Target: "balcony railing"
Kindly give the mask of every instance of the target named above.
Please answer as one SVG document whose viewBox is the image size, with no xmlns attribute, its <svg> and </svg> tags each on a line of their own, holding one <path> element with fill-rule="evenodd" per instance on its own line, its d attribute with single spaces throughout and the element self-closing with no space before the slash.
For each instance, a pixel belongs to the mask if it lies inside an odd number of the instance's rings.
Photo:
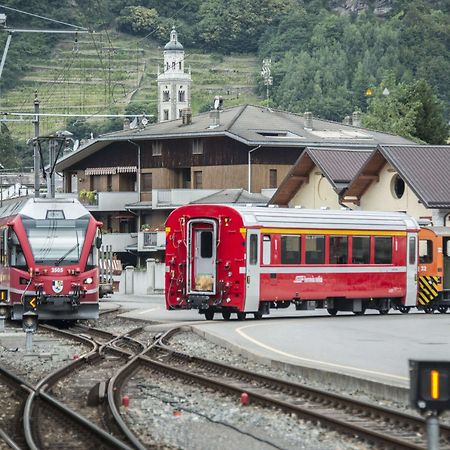
<svg viewBox="0 0 450 450">
<path fill-rule="evenodd" d="M 127 251 L 127 247 L 136 246 L 138 241 L 138 233 L 106 233 L 102 235 L 102 245 L 110 245 L 112 248 L 112 252 L 123 252 Z"/>
</svg>

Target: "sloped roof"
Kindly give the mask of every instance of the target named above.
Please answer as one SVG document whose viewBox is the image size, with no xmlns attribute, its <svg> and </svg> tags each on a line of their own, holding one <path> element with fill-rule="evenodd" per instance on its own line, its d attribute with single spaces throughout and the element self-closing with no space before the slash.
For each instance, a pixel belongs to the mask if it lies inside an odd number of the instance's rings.
<svg viewBox="0 0 450 450">
<path fill-rule="evenodd" d="M 254 193 L 250 193 L 243 189 L 225 189 L 213 194 L 191 202 L 193 204 L 259 204 L 266 205 L 269 199 L 263 195 Z"/>
<path fill-rule="evenodd" d="M 350 184 L 345 192 L 345 196 L 360 198 L 377 176 L 386 163 L 390 164 L 411 189 L 426 208 L 450 208 L 450 184 L 449 180 L 450 166 L 450 145 L 441 146 L 423 145 L 404 145 L 400 146 L 390 145 L 380 145 L 372 154 Z"/>
<path fill-rule="evenodd" d="M 270 204 L 288 205 L 304 183 L 308 181 L 308 177 L 313 168 L 317 166 L 332 186 L 335 191 L 339 194 L 345 189 L 353 178 L 364 164 L 371 154 L 371 150 L 344 149 L 328 148 L 320 148 L 308 147 L 297 160 L 270 200 Z"/>
<path fill-rule="evenodd" d="M 149 125 L 145 128 L 129 130 L 123 130 L 103 135 L 74 152 L 65 156 L 57 162 L 56 170 L 61 171 L 114 142 L 130 140 L 136 142 L 143 140 L 174 139 L 216 136 L 225 136 L 239 141 L 249 146 L 288 147 L 319 147 L 366 148 L 373 149 L 379 144 L 399 145 L 406 144 L 412 144 L 412 142 L 398 136 L 388 134 L 350 126 L 340 123 L 313 118 L 313 129 L 305 128 L 305 121 L 302 115 L 250 105 L 243 105 L 234 107 L 221 111 L 219 125 L 213 126 L 208 112 L 193 117 L 191 125 L 183 125 L 181 119 L 166 121 Z"/>
</svg>

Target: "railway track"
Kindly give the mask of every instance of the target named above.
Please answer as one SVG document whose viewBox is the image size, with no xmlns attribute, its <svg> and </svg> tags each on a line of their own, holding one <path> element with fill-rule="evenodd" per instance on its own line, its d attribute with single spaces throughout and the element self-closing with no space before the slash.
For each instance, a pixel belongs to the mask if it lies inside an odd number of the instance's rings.
<svg viewBox="0 0 450 450">
<path fill-rule="evenodd" d="M 272 407 L 276 407 L 286 412 L 364 441 L 376 447 L 386 449 L 422 450 L 426 448 L 425 424 L 423 419 L 386 408 L 334 394 L 251 372 L 235 367 L 184 354 L 169 347 L 168 342 L 176 330 L 172 330 L 164 335 L 147 351 L 142 353 L 129 362 L 110 384 L 111 395 L 123 389 L 123 384 L 140 365 L 145 365 L 150 371 L 159 373 L 166 377 L 176 378 L 191 384 L 198 384 L 239 397 L 244 392 L 248 394 L 251 403 Z M 441 450 L 450 449 L 450 427 L 441 425 Z"/>
</svg>

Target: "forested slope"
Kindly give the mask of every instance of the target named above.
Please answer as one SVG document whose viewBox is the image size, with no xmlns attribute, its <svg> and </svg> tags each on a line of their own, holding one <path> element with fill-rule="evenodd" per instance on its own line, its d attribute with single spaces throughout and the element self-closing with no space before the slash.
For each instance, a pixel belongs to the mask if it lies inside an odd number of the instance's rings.
<svg viewBox="0 0 450 450">
<path fill-rule="evenodd" d="M 118 32 L 127 34 L 127 46 L 131 41 L 143 47 L 151 41 L 161 45 L 167 42 L 170 29 L 175 24 L 185 49 L 188 62 L 194 68 L 196 61 L 192 54 L 205 54 L 204 64 L 208 64 L 207 54 L 212 52 L 211 65 L 233 55 L 254 55 L 247 71 L 254 80 L 245 84 L 255 86 L 262 103 L 265 97 L 265 88 L 259 76 L 259 66 L 264 58 L 271 58 L 272 83 L 270 106 L 297 112 L 309 110 L 322 118 L 340 120 L 356 109 L 364 112 L 367 125 L 398 133 L 424 142 L 439 143 L 446 139 L 450 107 L 450 2 L 443 0 L 120 0 L 60 0 L 56 9 L 51 0 L 4 0 L 4 5 L 92 29 L 108 38 L 108 33 Z M 39 57 L 43 62 L 51 56 L 61 38 L 57 36 L 16 34 L 0 85 L 3 92 L 17 85 L 17 80 L 27 74 L 29 61 Z M 0 8 L 8 17 L 8 24 L 14 26 L 62 28 L 62 24 L 45 22 L 40 19 Z M 433 117 L 431 124 L 439 122 L 435 134 L 427 136 L 416 131 L 430 126 L 418 122 L 427 114 Z M 197 91 L 198 99 L 194 101 L 194 112 L 205 108 L 214 86 L 206 93 Z M 148 101 L 148 96 L 142 95 L 149 86 L 141 83 L 132 98 L 139 103 Z M 214 72 L 205 77 L 206 67 L 201 69 L 203 78 L 215 78 Z M 142 80 L 148 79 L 153 73 L 143 73 Z M 226 75 L 227 67 L 222 64 L 221 73 Z M 226 84 L 226 76 L 219 81 Z M 388 120 L 382 120 L 383 113 Z"/>
</svg>

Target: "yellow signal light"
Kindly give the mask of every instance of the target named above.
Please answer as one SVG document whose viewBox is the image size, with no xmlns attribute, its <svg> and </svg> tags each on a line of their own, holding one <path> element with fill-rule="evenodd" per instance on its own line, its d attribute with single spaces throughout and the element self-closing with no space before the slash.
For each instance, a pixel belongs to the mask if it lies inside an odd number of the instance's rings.
<svg viewBox="0 0 450 450">
<path fill-rule="evenodd" d="M 439 371 L 435 370 L 431 370 L 431 397 L 434 401 L 439 399 Z"/>
</svg>

